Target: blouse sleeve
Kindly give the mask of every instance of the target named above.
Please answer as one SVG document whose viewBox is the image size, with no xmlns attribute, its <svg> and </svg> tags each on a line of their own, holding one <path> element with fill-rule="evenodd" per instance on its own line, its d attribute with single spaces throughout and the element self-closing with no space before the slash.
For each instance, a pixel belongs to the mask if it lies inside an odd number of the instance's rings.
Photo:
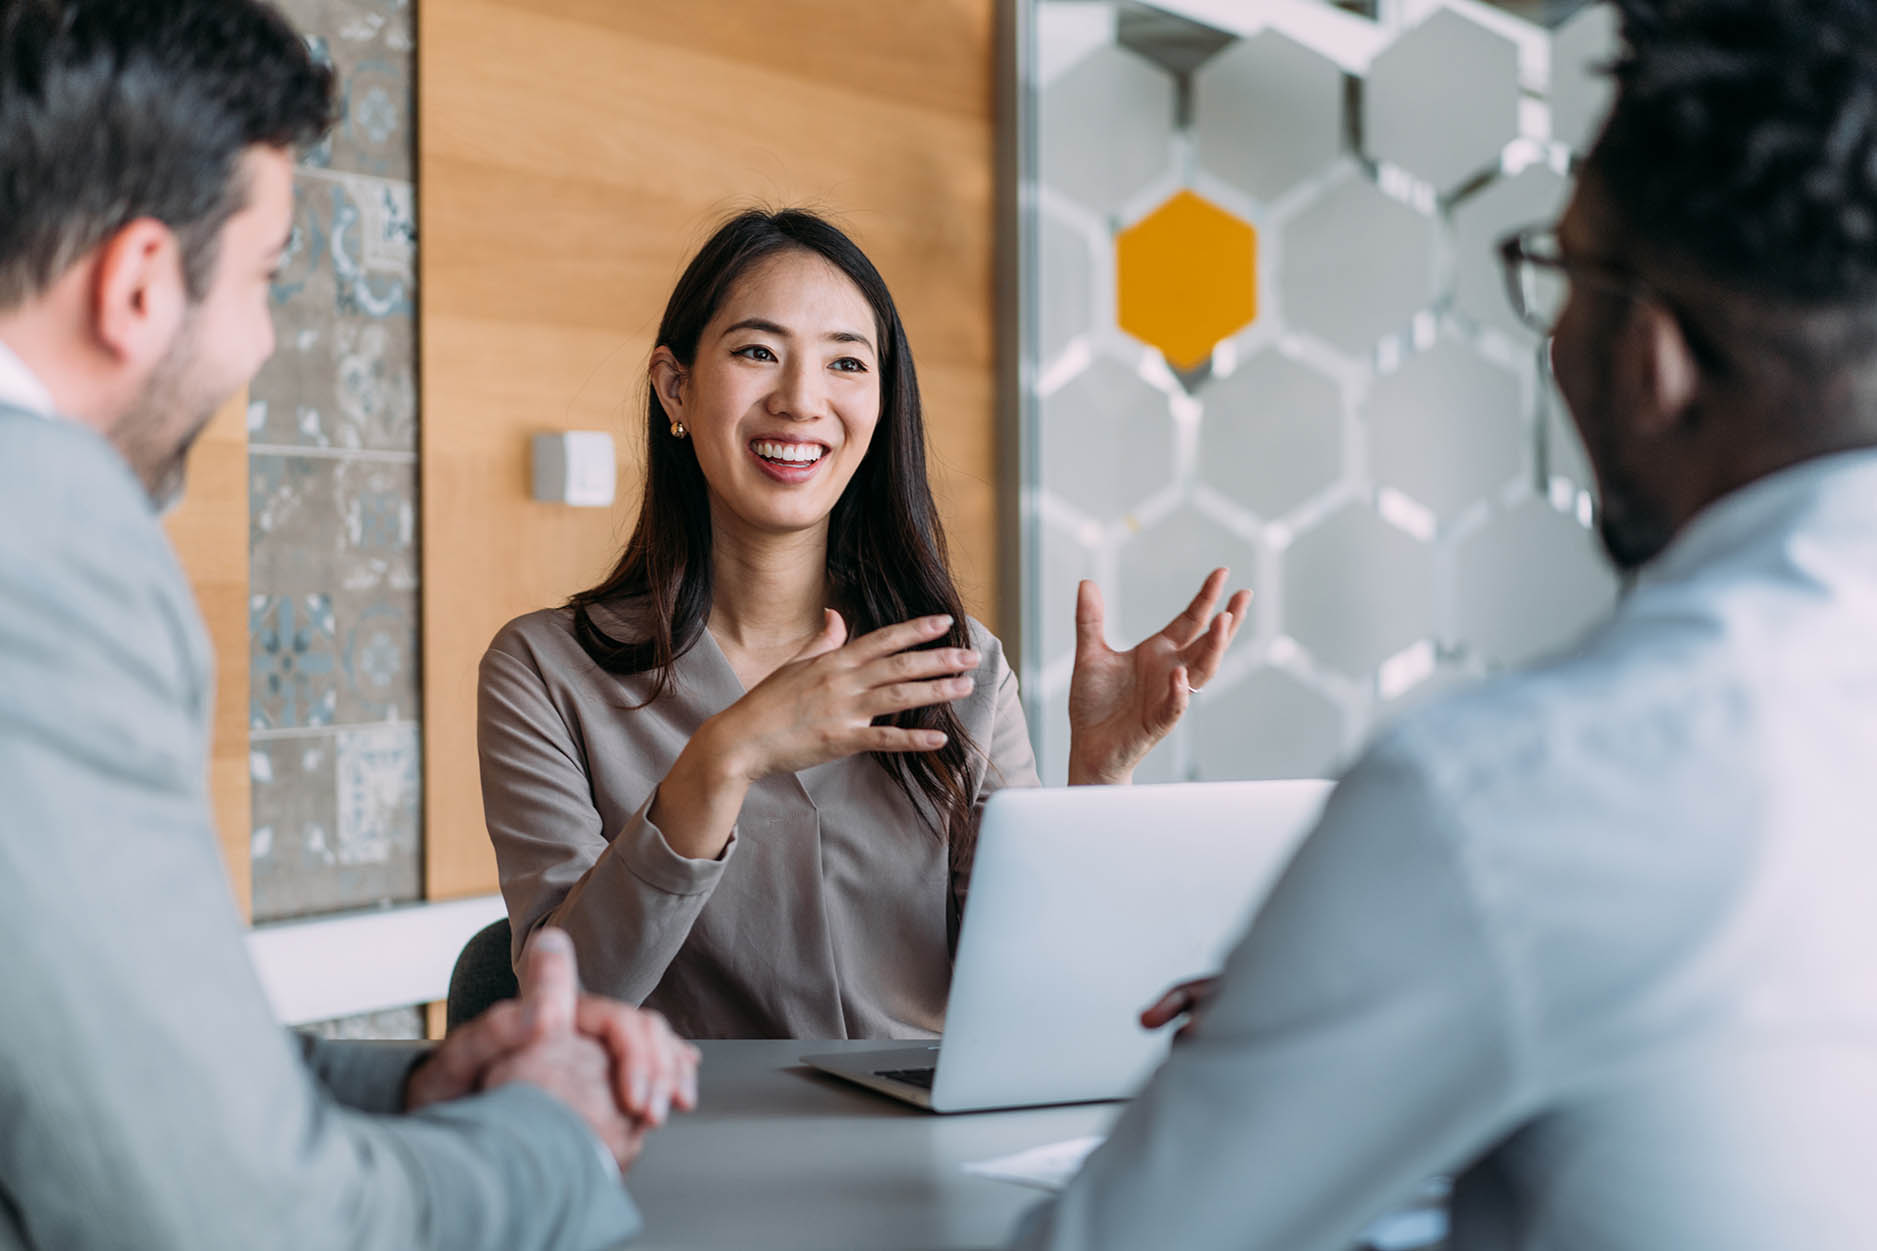
<svg viewBox="0 0 1877 1251">
<path fill-rule="evenodd" d="M 987 758 L 976 792 L 967 832 L 951 864 L 951 940 L 955 949 L 957 926 L 963 913 L 975 849 L 977 832 L 984 808 L 991 794 L 1005 787 L 1036 787 L 1041 785 L 1019 693 L 1018 679 L 999 648 L 994 657 L 997 684 L 989 735 L 983 744 Z"/>
<path fill-rule="evenodd" d="M 608 832 L 595 805 L 588 762 L 534 662 L 493 647 L 481 661 L 478 709 L 478 742 L 485 815 L 513 928 L 513 955 L 517 962 L 528 936 L 545 923 L 566 929 L 575 944 L 583 982 L 594 989 L 639 1004 L 656 988 L 715 888 L 736 845 L 736 832 L 717 860 L 694 860 L 677 855 L 648 815 L 656 798 L 657 778 L 647 778 L 647 798 L 619 829 Z"/>
</svg>

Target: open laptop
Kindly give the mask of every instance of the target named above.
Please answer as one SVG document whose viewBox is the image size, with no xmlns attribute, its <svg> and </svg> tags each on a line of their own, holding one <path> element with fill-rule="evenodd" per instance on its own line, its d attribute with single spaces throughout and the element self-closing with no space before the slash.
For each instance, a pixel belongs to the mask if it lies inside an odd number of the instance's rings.
<svg viewBox="0 0 1877 1251">
<path fill-rule="evenodd" d="M 1322 780 L 1003 790 L 990 797 L 982 817 L 966 912 L 954 965 L 943 1044 L 802 1058 L 804 1063 L 932 1111 L 951 1112 L 1118 1099 L 1130 1096 L 1166 1055 L 1172 1029 L 1150 1034 L 1138 1024 L 1138 1013 L 1173 982 L 1214 973 L 1324 805 L 1331 784 Z"/>
</svg>

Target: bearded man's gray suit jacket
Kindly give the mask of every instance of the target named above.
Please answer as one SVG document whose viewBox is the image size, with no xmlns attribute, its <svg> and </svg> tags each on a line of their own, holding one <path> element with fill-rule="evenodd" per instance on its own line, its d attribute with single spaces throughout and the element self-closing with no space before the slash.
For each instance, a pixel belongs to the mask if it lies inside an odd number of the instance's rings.
<svg viewBox="0 0 1877 1251">
<path fill-rule="evenodd" d="M 518 1084 L 409 1115 L 399 1113 L 413 1048 L 306 1040 L 278 1028 L 250 963 L 213 834 L 206 784 L 212 656 L 186 580 L 141 485 L 110 444 L 76 423 L 0 405 L 0 953 L 0 1249 L 328 1248 L 562 1249 L 612 1246 L 632 1233 L 638 1219 L 618 1177 L 579 1118 L 540 1089 Z"/>
</svg>

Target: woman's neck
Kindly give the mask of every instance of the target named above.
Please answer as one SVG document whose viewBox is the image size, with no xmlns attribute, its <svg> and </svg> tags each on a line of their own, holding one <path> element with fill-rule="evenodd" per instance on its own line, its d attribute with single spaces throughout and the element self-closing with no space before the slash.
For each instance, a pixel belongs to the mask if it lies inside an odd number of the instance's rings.
<svg viewBox="0 0 1877 1251">
<path fill-rule="evenodd" d="M 739 525 L 713 523 L 713 562 L 712 605 L 708 625 L 717 642 L 745 652 L 759 653 L 779 649 L 796 650 L 822 629 L 828 598 L 827 561 L 827 528 L 825 522 L 810 530 L 786 534 L 753 532 Z"/>
</svg>

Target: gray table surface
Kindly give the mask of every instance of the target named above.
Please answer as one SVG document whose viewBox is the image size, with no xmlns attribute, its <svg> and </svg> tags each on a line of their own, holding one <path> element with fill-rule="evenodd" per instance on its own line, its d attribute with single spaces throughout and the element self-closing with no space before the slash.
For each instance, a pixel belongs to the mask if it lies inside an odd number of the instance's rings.
<svg viewBox="0 0 1877 1251">
<path fill-rule="evenodd" d="M 1043 1192 L 963 1173 L 961 1165 L 1105 1130 L 1122 1105 L 1105 1104 L 937 1116 L 823 1075 L 799 1063 L 804 1054 L 904 1047 L 903 1043 L 784 1041 L 704 1041 L 700 1108 L 651 1136 L 627 1183 L 645 1218 L 644 1234 L 629 1245 L 637 1251 L 713 1248 L 751 1251 L 987 1248 L 1003 1244 L 1023 1211 L 1043 1197 Z"/>
</svg>

